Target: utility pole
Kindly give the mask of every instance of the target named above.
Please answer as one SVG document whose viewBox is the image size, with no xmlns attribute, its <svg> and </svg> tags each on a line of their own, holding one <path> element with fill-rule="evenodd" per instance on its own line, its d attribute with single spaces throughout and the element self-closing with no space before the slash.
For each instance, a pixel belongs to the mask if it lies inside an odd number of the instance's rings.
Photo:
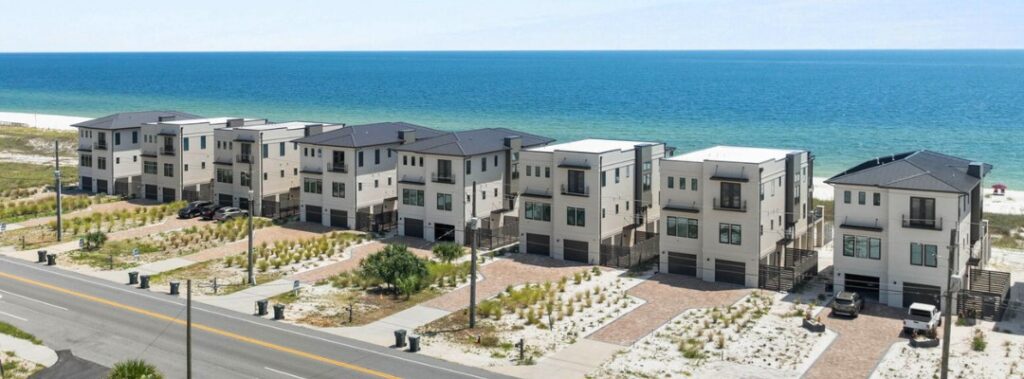
<svg viewBox="0 0 1024 379">
<path fill-rule="evenodd" d="M 247 223 L 248 233 L 248 241 L 247 258 L 248 262 L 247 271 L 247 278 L 250 286 L 255 286 L 255 279 L 253 267 L 254 266 L 253 247 L 253 193 L 252 162 L 252 158 L 250 155 L 248 168 L 249 176 L 248 207 Z"/>
<path fill-rule="evenodd" d="M 187 326 L 186 333 L 186 374 L 188 379 L 192 379 L 192 355 L 191 332 L 192 327 L 191 322 L 191 304 L 192 292 L 191 294 L 192 283 L 191 279 L 186 280 L 187 292 L 187 298 L 186 303 L 187 307 L 186 316 L 186 322 Z"/>
<path fill-rule="evenodd" d="M 479 220 L 476 215 L 476 182 L 474 181 L 472 185 L 472 218 L 470 222 L 471 244 L 470 288 L 469 324 L 470 329 L 475 328 L 476 308 L 476 282 L 477 260 L 477 249 L 478 237 L 477 230 L 479 227 Z"/>
<path fill-rule="evenodd" d="M 56 194 L 56 223 L 57 229 L 56 234 L 58 243 L 62 241 L 62 207 L 61 198 L 62 190 L 60 166 L 59 159 L 59 141 L 55 139 L 54 144 L 55 169 L 54 173 Z"/>
<path fill-rule="evenodd" d="M 941 379 L 947 379 L 948 375 L 949 356 L 950 344 L 952 306 L 953 296 L 952 282 L 953 270 L 955 263 L 955 257 L 958 246 L 957 229 L 952 229 L 950 239 L 947 276 L 947 285 L 945 306 L 943 310 L 944 316 L 941 365 Z"/>
</svg>

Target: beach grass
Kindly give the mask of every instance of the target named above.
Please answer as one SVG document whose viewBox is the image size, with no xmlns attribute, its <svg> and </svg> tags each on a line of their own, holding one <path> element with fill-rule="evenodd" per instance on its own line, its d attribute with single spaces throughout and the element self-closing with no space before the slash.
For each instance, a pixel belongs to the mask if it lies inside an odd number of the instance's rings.
<svg viewBox="0 0 1024 379">
<path fill-rule="evenodd" d="M 1004 248 L 1019 249 L 1024 248 L 1024 215 L 985 213 L 984 218 L 989 220 L 990 235 L 992 236 L 992 243 L 994 247 Z"/>
<path fill-rule="evenodd" d="M 53 156 L 53 140 L 59 141 L 61 154 L 65 156 L 77 156 L 78 136 L 75 131 L 70 131 L 36 128 L 17 124 L 0 127 L 0 151 L 18 154 L 45 156 Z"/>
<path fill-rule="evenodd" d="M 32 188 L 54 184 L 54 174 L 53 167 L 49 165 L 43 165 L 28 163 L 6 162 L 0 162 L 0 193 L 14 189 L 25 188 Z M 74 165 L 61 165 L 62 182 L 66 186 L 77 183 L 78 175 L 78 168 Z"/>
</svg>

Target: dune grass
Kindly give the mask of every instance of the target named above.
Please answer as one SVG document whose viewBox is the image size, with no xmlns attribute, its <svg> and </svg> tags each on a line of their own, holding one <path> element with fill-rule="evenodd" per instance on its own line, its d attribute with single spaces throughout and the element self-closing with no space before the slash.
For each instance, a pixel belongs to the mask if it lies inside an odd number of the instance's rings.
<svg viewBox="0 0 1024 379">
<path fill-rule="evenodd" d="M 4 334 L 17 338 L 27 340 L 37 345 L 41 345 L 43 341 L 41 341 L 33 335 L 18 328 L 10 324 L 0 321 L 0 334 Z"/>
</svg>

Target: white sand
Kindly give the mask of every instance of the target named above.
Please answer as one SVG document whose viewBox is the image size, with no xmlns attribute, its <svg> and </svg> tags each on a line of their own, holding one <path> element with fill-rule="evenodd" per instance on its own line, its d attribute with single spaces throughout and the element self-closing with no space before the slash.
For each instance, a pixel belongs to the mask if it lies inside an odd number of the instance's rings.
<svg viewBox="0 0 1024 379">
<path fill-rule="evenodd" d="M 90 118 L 82 117 L 55 115 L 27 113 L 5 112 L 0 112 L 0 126 L 13 123 L 18 124 L 24 124 L 29 126 L 48 129 L 65 130 L 76 130 L 70 125 L 91 119 Z"/>
<path fill-rule="evenodd" d="M 1020 378 L 1024 372 L 1022 361 L 1024 357 L 1024 336 L 993 332 L 993 322 L 979 322 L 976 327 L 954 326 L 952 330 L 950 361 L 950 378 Z M 913 348 L 904 340 L 892 346 L 872 375 L 871 379 L 894 378 L 920 378 L 937 377 L 941 359 L 941 348 Z M 983 332 L 987 345 L 983 351 L 974 351 L 971 347 L 971 339 L 976 329 Z"/>
</svg>

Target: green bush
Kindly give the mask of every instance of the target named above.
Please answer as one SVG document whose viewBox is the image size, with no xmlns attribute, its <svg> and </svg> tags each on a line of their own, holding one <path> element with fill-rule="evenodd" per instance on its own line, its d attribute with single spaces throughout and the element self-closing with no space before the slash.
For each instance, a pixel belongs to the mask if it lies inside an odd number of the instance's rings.
<svg viewBox="0 0 1024 379">
<path fill-rule="evenodd" d="M 437 244 L 433 247 L 432 251 L 435 258 L 443 262 L 448 263 L 458 259 L 464 255 L 465 255 L 465 251 L 462 246 L 452 242 L 445 242 Z"/>
<path fill-rule="evenodd" d="M 130 360 L 122 361 L 115 364 L 108 375 L 108 379 L 162 379 L 163 375 L 152 365 L 140 359 L 132 359 Z"/>
<path fill-rule="evenodd" d="M 387 288 L 393 290 L 396 298 L 398 294 L 396 285 L 400 279 L 412 277 L 423 278 L 428 277 L 428 270 L 425 261 L 411 253 L 405 245 L 395 244 L 389 244 L 385 248 L 362 259 L 360 263 L 360 272 L 365 276 L 376 280 L 387 285 Z"/>
</svg>

